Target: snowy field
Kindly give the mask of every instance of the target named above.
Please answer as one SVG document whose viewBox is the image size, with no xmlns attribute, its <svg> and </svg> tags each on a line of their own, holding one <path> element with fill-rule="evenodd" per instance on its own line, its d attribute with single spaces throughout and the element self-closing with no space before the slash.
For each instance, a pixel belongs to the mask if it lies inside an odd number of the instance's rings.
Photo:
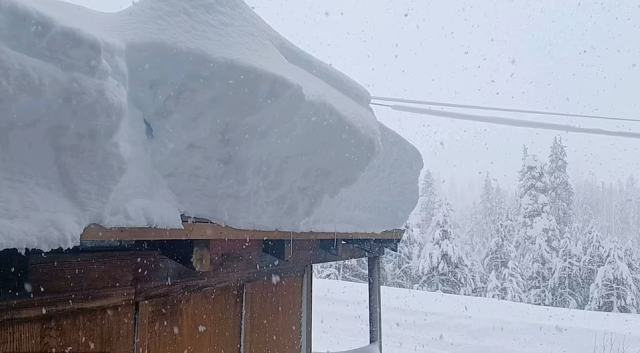
<svg viewBox="0 0 640 353">
<path fill-rule="evenodd" d="M 472 353 L 590 353 L 594 352 L 635 353 L 640 351 L 640 315 L 604 313 L 543 307 L 479 298 L 473 298 L 391 288 L 383 288 L 383 349 L 385 353 L 423 352 Z M 363 284 L 314 279 L 313 311 L 314 315 L 313 350 L 319 352 L 347 350 L 368 344 L 367 286 Z"/>
</svg>

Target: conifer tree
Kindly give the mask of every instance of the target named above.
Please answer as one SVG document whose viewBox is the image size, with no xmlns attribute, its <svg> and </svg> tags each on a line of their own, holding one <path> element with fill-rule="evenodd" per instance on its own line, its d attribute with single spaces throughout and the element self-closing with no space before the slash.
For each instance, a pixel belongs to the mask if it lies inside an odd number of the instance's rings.
<svg viewBox="0 0 640 353">
<path fill-rule="evenodd" d="M 429 231 L 430 235 L 426 244 L 422 249 L 419 256 L 418 270 L 421 280 L 414 288 L 432 291 L 439 291 L 444 293 L 470 295 L 473 290 L 473 282 L 468 261 L 459 244 L 455 234 L 452 222 L 452 210 L 448 202 L 443 202 L 433 220 Z"/>
<path fill-rule="evenodd" d="M 630 270 L 636 266 L 626 257 L 631 254 L 623 248 L 617 239 L 608 238 L 603 247 L 604 251 L 605 263 L 598 269 L 594 283 L 590 286 L 590 299 L 586 309 L 593 310 L 611 312 L 632 313 L 636 314 L 638 311 L 638 300 L 640 296 L 640 292 L 637 286 L 637 275 Z"/>
<path fill-rule="evenodd" d="M 518 232 L 516 237 L 520 257 L 528 287 L 526 292 L 528 303 L 542 305 L 550 305 L 552 301 L 549 285 L 553 270 L 554 252 L 558 239 L 558 232 L 555 220 L 550 214 L 549 200 L 547 196 L 549 191 L 549 185 L 544 166 L 534 155 L 529 156 L 525 150 L 518 188 L 519 202 L 517 225 Z"/>
<path fill-rule="evenodd" d="M 424 229 L 428 229 L 437 210 L 438 202 L 434 179 L 431 172 L 429 170 L 425 170 L 422 180 L 420 190 L 420 213 L 421 221 L 419 227 Z"/>
<path fill-rule="evenodd" d="M 549 182 L 549 194 L 551 214 L 556 221 L 560 235 L 564 235 L 564 233 L 569 232 L 573 223 L 573 213 L 574 191 L 569 179 L 567 171 L 568 162 L 565 148 L 560 137 L 554 137 L 549 158 L 549 164 L 547 171 Z"/>
<path fill-rule="evenodd" d="M 525 284 L 519 266 L 516 251 L 513 245 L 513 241 L 515 234 L 515 225 L 512 221 L 508 220 L 500 223 L 497 227 L 493 238 L 483 263 L 485 273 L 489 273 L 485 297 L 518 302 L 523 301 L 524 297 Z"/>
<path fill-rule="evenodd" d="M 581 299 L 582 283 L 580 275 L 580 266 L 582 258 L 581 250 L 575 240 L 571 231 L 567 231 L 555 247 L 555 252 L 552 265 L 553 269 L 553 273 L 549 285 L 552 306 L 567 308 L 578 308 L 581 304 Z"/>
</svg>

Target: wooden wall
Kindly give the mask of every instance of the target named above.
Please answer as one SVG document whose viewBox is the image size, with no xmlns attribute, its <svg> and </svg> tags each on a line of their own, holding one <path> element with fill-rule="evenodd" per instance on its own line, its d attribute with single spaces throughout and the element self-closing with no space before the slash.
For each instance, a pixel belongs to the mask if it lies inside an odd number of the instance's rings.
<svg viewBox="0 0 640 353">
<path fill-rule="evenodd" d="M 303 277 L 294 277 L 271 281 L 266 281 L 245 285 L 246 306 L 244 332 L 245 353 L 268 353 L 301 352 L 302 344 Z"/>
<path fill-rule="evenodd" d="M 241 339 L 243 295 L 243 290 L 241 286 L 209 290 L 185 296 L 168 297 L 141 302 L 139 307 L 140 319 L 138 333 L 139 340 L 138 353 L 151 352 L 179 352 L 198 353 L 239 352 Z"/>
<path fill-rule="evenodd" d="M 150 250 L 86 253 L 37 254 L 29 256 L 28 266 L 23 273 L 28 273 L 29 293 L 21 293 L 22 299 L 15 299 L 15 285 L 0 295 L 0 352 L 65 352 L 153 353 L 158 352 L 198 353 L 215 352 L 238 353 L 311 353 L 311 263 L 364 256 L 362 250 L 347 248 L 337 256 L 321 251 L 319 241 L 299 241 L 287 245 L 287 259 L 283 260 L 264 253 L 261 242 L 236 241 L 211 244 L 208 272 L 197 271 L 173 260 L 160 251 Z"/>
<path fill-rule="evenodd" d="M 136 301 L 128 286 L 118 291 L 110 290 L 103 295 L 109 296 L 106 301 L 100 294 L 94 298 L 78 297 L 78 302 L 70 306 L 74 299 L 69 295 L 56 296 L 55 300 L 47 299 L 19 301 L 20 305 L 0 315 L 0 352 L 56 352 L 165 353 L 183 352 L 192 353 L 216 353 L 220 352 L 237 353 L 300 353 L 304 347 L 310 347 L 310 343 L 303 342 L 303 336 L 311 338 L 305 333 L 310 330 L 303 318 L 303 311 L 310 307 L 306 302 L 306 271 L 302 268 L 292 273 L 279 275 L 275 274 L 242 284 L 190 291 Z M 115 298 L 126 292 L 129 297 Z"/>
<path fill-rule="evenodd" d="M 86 310 L 72 310 L 51 315 L 33 315 L 24 319 L 7 320 L 0 323 L 0 352 L 103 352 L 172 353 L 176 352 L 199 353 L 239 352 L 254 353 L 300 353 L 303 345 L 301 331 L 307 329 L 302 319 L 303 297 L 303 276 L 283 278 L 277 282 L 270 279 L 241 286 L 229 286 L 182 295 L 158 298 L 139 302 L 137 306 L 130 304 Z"/>
<path fill-rule="evenodd" d="M 135 323 L 135 310 L 133 305 L 122 305 L 124 306 L 111 307 L 50 315 L 43 314 L 42 317 L 37 317 L 26 320 L 9 321 L 0 323 L 0 352 L 115 352 L 132 352 L 134 347 Z"/>
</svg>

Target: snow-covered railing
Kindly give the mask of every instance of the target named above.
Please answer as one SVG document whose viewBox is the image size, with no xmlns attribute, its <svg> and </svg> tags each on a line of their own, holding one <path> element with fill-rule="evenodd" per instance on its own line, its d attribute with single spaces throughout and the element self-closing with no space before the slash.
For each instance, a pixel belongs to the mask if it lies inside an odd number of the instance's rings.
<svg viewBox="0 0 640 353">
<path fill-rule="evenodd" d="M 338 352 L 328 352 L 331 353 L 380 353 L 379 347 L 379 343 L 378 342 L 374 342 L 367 346 L 351 350 Z M 319 352 L 313 352 L 316 353 L 321 353 Z"/>
</svg>

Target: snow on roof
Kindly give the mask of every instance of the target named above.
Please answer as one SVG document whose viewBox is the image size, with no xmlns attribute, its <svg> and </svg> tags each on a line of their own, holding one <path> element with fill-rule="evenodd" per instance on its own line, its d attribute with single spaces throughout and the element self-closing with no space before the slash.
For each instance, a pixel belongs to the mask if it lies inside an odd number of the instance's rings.
<svg viewBox="0 0 640 353">
<path fill-rule="evenodd" d="M 0 244 L 0 248 L 39 248 L 45 250 L 76 245 L 83 228 L 93 222 L 108 227 L 148 226 L 180 229 L 180 214 L 207 218 L 215 222 L 246 229 L 305 231 L 321 230 L 376 232 L 400 227 L 417 203 L 417 181 L 423 160 L 411 144 L 378 122 L 369 108 L 369 92 L 349 78 L 290 43 L 267 25 L 242 0 L 146 0 L 116 14 L 99 13 L 79 6 L 52 0 L 0 0 Z"/>
</svg>

